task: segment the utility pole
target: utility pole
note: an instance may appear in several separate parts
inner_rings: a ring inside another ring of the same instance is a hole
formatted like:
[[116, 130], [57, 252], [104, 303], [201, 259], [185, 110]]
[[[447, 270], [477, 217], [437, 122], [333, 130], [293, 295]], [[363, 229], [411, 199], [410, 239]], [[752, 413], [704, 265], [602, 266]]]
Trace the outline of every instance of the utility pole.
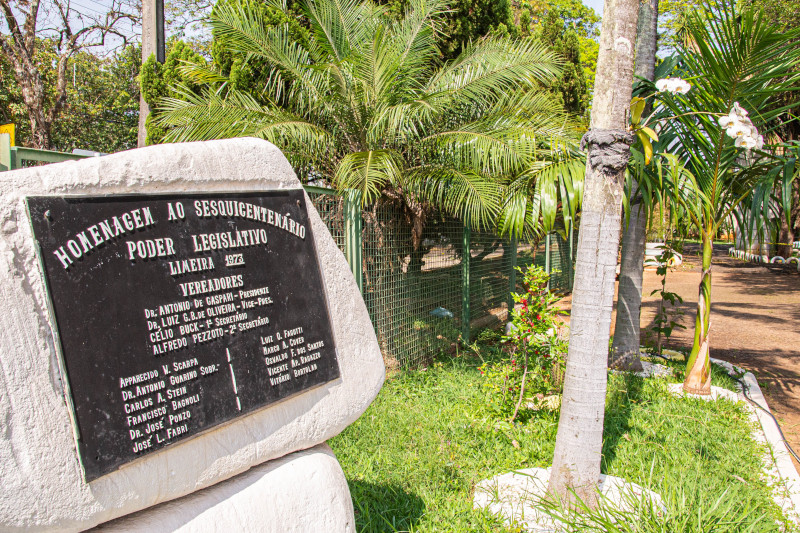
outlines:
[[[155, 54], [158, 62], [163, 64], [165, 60], [164, 4], [163, 0], [144, 0], [142, 6], [142, 66], [151, 55]], [[140, 107], [138, 131], [138, 147], [145, 147], [146, 135], [145, 121], [150, 112], [149, 107], [142, 94], [140, 96]]]

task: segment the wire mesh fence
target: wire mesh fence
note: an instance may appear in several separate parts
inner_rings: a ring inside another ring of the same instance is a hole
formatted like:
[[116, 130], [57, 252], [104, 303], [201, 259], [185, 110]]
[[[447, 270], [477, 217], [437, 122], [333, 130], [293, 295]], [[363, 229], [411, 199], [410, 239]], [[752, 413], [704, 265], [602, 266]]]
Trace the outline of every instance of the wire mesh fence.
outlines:
[[[360, 224], [348, 223], [348, 214], [343, 198], [333, 192], [313, 188], [308, 195], [339, 246], [348, 258], [359, 257], [358, 265], [351, 264], [357, 277], [361, 276], [362, 292], [387, 367], [407, 367], [422, 364], [456, 340], [470, 337], [483, 328], [498, 326], [507, 320], [511, 291], [522, 292], [521, 277], [514, 269], [532, 264], [552, 269], [551, 290], [566, 292], [571, 289], [573, 250], [569, 239], [553, 234], [537, 243], [511, 241], [491, 233], [471, 231], [458, 220], [444, 217], [427, 221], [420, 243], [414, 248], [410, 226], [402, 212], [392, 203], [378, 203], [364, 208], [360, 214]], [[359, 235], [348, 238], [349, 227], [358, 228]], [[360, 255], [349, 253], [347, 247], [359, 246]]]
[[343, 206], [344, 200], [341, 196], [330, 191], [323, 192], [319, 189], [307, 190], [308, 195], [321, 218], [328, 228], [334, 240], [339, 248], [344, 252], [345, 248], [345, 227], [344, 220], [345, 212]]
[[375, 329], [387, 366], [405, 366], [417, 364], [443, 346], [457, 333], [461, 318], [459, 307], [461, 292], [460, 251], [458, 245], [461, 227], [456, 221], [434, 221], [428, 224], [420, 246], [414, 250], [410, 228], [397, 208], [391, 205], [373, 205], [363, 213], [362, 247], [363, 295]]
[[515, 263], [512, 243], [508, 240], [489, 233], [472, 231], [470, 237], [469, 292], [471, 319], [471, 329], [478, 329], [482, 327], [491, 327], [507, 319], [510, 287], [510, 281]]

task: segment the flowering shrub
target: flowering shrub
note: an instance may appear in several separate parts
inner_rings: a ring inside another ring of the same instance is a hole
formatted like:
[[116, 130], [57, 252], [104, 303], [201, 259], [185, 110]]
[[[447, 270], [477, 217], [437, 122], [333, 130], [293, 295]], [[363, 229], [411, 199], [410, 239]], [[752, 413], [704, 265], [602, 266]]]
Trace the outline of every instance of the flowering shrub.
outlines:
[[546, 290], [550, 276], [540, 267], [532, 265], [525, 270], [517, 268], [523, 275], [523, 285], [527, 291], [521, 294], [513, 293], [514, 302], [522, 305], [511, 310], [510, 326], [504, 338], [505, 342], [511, 342], [518, 350], [527, 347], [537, 353], [541, 351], [536, 346], [552, 343], [557, 333], [556, 316], [562, 312], [552, 305], [561, 299]]
[[484, 388], [487, 393], [486, 408], [497, 415], [515, 418], [520, 408], [533, 403], [547, 395], [560, 391], [567, 341], [559, 337], [556, 317], [562, 311], [552, 305], [560, 299], [546, 290], [549, 276], [542, 268], [532, 265], [525, 270], [517, 268], [523, 275], [524, 294], [512, 294], [517, 305], [511, 312], [511, 318], [503, 341], [506, 345], [507, 358], [499, 362], [486, 363], [479, 368], [485, 380]]

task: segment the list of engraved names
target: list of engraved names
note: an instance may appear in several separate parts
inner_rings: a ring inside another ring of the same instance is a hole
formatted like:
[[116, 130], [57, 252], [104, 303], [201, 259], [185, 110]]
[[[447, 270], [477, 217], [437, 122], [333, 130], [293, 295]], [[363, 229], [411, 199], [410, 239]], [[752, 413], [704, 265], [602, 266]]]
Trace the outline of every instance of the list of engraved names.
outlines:
[[87, 478], [95, 478], [137, 457], [255, 409], [339, 377], [324, 291], [302, 192], [286, 191], [269, 194], [95, 198], [28, 198], [29, 212], [42, 252], [80, 434], [79, 449]]

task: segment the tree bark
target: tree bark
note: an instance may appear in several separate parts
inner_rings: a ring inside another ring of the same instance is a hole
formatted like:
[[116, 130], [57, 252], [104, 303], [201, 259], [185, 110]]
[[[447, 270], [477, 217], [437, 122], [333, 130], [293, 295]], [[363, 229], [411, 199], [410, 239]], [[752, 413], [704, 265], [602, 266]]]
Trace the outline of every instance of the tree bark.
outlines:
[[638, 6], [638, 0], [607, 0], [605, 4], [593, 104], [591, 129], [584, 138], [588, 151], [585, 190], [577, 255], [569, 349], [567, 358], [562, 405], [548, 492], [571, 504], [576, 496], [592, 507], [597, 507], [607, 375], [608, 342], [609, 338], [621, 220], [624, 174], [633, 137], [627, 130], [627, 120], [632, 90], [634, 51]]
[[[632, 200], [628, 225], [625, 229], [622, 240], [622, 255], [619, 282], [615, 331], [611, 353], [610, 364], [612, 368], [637, 372], [643, 370], [640, 357], [640, 321], [642, 294], [644, 253], [648, 218], [645, 212], [640, 194], [637, 192]], [[636, 75], [652, 81], [654, 77], [655, 57], [657, 45], [657, 32], [658, 0], [645, 0], [639, 4], [637, 31], [635, 73]], [[638, 183], [634, 179], [632, 191], [638, 191]]]
[[694, 344], [687, 363], [687, 374], [683, 386], [684, 391], [692, 394], [711, 395], [711, 387], [709, 345], [710, 311], [711, 303], [711, 263], [713, 248], [713, 236], [704, 230], [702, 237], [702, 269], [697, 308]]
[[786, 221], [786, 216], [781, 209], [780, 218], [780, 225], [778, 238], [778, 242], [776, 245], [776, 254], [785, 258], [792, 257], [792, 248], [794, 240], [794, 230]]

